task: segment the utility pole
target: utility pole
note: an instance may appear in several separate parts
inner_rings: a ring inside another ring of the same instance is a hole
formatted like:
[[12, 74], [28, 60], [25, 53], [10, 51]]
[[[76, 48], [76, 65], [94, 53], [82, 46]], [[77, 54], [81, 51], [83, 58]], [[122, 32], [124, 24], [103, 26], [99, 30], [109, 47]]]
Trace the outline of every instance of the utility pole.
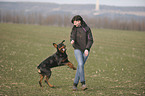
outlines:
[[99, 0], [96, 0], [96, 6], [95, 10], [94, 15], [99, 15], [100, 8], [99, 7]]
[[99, 0], [96, 0], [96, 9], [94, 10], [99, 11]]

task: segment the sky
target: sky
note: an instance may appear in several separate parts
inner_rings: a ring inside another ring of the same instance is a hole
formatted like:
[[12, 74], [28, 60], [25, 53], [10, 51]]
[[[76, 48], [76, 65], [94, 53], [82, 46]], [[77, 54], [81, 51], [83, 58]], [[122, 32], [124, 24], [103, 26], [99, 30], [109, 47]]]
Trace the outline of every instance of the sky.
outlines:
[[[121, 6], [144, 6], [145, 8], [145, 0], [99, 0], [100, 4], [102, 5], [106, 5]], [[14, 2], [19, 1], [19, 2], [23, 1], [36, 2], [50, 2], [62, 4], [96, 4], [96, 0], [0, 0], [1, 1], [10, 1]]]

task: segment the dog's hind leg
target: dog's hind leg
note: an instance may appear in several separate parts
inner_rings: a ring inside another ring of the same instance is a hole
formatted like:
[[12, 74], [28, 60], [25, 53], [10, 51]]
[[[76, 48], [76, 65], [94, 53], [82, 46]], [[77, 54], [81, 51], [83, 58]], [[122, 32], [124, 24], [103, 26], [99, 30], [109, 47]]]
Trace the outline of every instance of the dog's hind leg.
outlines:
[[39, 84], [41, 88], [42, 86], [42, 81], [44, 77], [44, 75], [40, 74], [40, 79]]
[[51, 70], [49, 69], [48, 68], [46, 72], [45, 70], [46, 74], [46, 78], [45, 83], [51, 87], [51, 88], [55, 87], [48, 82], [51, 76]]
[[45, 83], [48, 84], [51, 88], [55, 87], [52, 85], [48, 82], [49, 78], [49, 76], [46, 76], [46, 78]]

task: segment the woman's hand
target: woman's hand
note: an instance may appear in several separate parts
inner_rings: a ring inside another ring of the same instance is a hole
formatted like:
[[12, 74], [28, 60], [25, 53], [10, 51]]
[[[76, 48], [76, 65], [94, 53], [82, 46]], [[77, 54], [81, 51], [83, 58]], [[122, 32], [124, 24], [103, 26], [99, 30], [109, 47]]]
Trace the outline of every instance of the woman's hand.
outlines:
[[72, 39], [71, 44], [74, 44], [74, 40], [73, 41]]
[[89, 53], [87, 49], [84, 51], [86, 57], [87, 56], [88, 56]]

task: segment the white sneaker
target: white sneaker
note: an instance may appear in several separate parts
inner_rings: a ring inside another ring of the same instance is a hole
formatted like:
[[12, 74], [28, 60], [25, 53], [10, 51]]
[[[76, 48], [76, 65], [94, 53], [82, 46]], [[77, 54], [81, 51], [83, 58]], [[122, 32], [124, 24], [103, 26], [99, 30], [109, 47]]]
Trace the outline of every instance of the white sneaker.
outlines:
[[75, 86], [73, 86], [73, 91], [77, 91], [77, 87]]
[[88, 89], [85, 84], [83, 85], [82, 86], [82, 90], [84, 90], [84, 91]]

